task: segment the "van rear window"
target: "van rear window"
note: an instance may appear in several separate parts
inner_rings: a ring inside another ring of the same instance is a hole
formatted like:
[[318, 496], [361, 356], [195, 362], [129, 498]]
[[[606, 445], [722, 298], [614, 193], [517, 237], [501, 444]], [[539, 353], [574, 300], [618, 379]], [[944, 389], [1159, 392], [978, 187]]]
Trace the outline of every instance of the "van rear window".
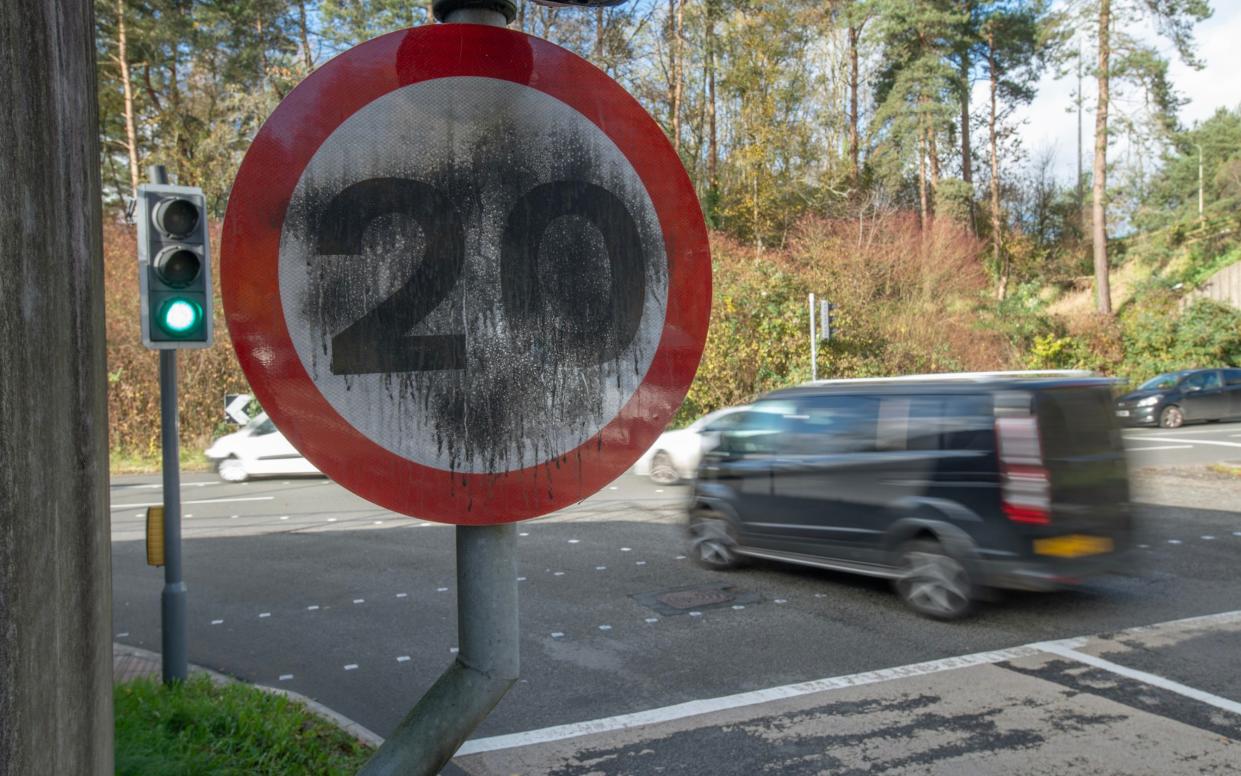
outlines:
[[1070, 458], [1114, 452], [1120, 449], [1119, 431], [1114, 418], [1111, 393], [1107, 387], [1072, 387], [1046, 390], [1038, 394], [1036, 408], [1044, 457], [1049, 460]]

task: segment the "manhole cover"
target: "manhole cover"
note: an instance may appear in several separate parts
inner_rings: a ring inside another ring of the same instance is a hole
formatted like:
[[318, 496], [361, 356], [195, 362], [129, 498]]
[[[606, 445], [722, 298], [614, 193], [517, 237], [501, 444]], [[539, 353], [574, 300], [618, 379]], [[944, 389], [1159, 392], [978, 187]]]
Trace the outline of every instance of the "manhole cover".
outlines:
[[679, 609], [686, 610], [727, 603], [734, 600], [735, 595], [726, 589], [696, 589], [671, 592], [657, 596], [656, 600], [665, 605]]
[[635, 601], [666, 616], [686, 614], [687, 612], [718, 608], [733, 607], [742, 608], [746, 605], [759, 603], [763, 600], [757, 593], [741, 591], [730, 585], [716, 585], [712, 586], [689, 586], [631, 595]]

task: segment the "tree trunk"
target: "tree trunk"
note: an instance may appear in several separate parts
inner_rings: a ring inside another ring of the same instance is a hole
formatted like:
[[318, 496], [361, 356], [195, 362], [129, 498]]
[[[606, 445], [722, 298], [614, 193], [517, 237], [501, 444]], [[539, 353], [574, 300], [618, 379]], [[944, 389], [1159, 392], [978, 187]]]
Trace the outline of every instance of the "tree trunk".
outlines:
[[918, 137], [918, 149], [919, 167], [918, 176], [920, 211], [920, 224], [923, 231], [929, 227], [929, 205], [926, 178], [927, 178], [927, 161], [925, 127], [920, 130]]
[[595, 27], [594, 54], [595, 64], [600, 67], [603, 67], [604, 39], [605, 28], [604, 26], [605, 14], [603, 6], [595, 8]]
[[861, 175], [860, 170], [859, 105], [859, 54], [858, 50], [863, 21], [849, 27], [847, 33], [848, 41], [850, 102], [849, 107], [849, 149], [851, 164], [851, 173], [854, 187], [860, 186]]
[[[972, 233], [977, 231], [972, 183], [972, 159], [970, 106], [971, 92], [971, 59], [967, 40], [966, 46], [962, 49], [959, 66], [960, 86], [960, 126], [962, 169], [962, 178], [970, 194], [968, 205], [968, 226]], [[962, 10], [968, 15], [972, 10], [972, 0], [962, 0]]]
[[1000, 75], [997, 71], [995, 52], [994, 30], [989, 28], [987, 36], [988, 50], [987, 62], [990, 79], [990, 109], [988, 121], [989, 149], [991, 178], [990, 183], [990, 215], [993, 264], [997, 273], [997, 298], [1003, 300], [1006, 295], [1008, 280], [1008, 267], [1002, 256], [1002, 227], [1000, 205], [1000, 177], [998, 157], [998, 133], [997, 129], [998, 101], [998, 79]]
[[674, 148], [679, 154], [681, 142], [681, 106], [683, 91], [683, 22], [684, 0], [669, 0], [669, 21], [672, 37], [670, 48], [670, 68], [672, 81], [670, 90], [671, 118], [671, 131]]
[[932, 122], [928, 122], [927, 134], [928, 140], [928, 154], [930, 169], [931, 191], [932, 195], [931, 200], [931, 209], [935, 209], [940, 181], [940, 166], [937, 145], [936, 128]]
[[[300, 41], [303, 53], [303, 59], [307, 73], [311, 72], [314, 68], [314, 60], [309, 41], [309, 35], [305, 2], [304, 0], [299, 0], [298, 3]], [[429, 20], [433, 20], [433, 17], [428, 16]]]
[[118, 59], [123, 87], [124, 112], [131, 190], [131, 197], [136, 197], [136, 190], [139, 184], [139, 165], [134, 114], [134, 101], [127, 52], [127, 33], [125, 23], [125, 7], [124, 0], [117, 0], [116, 5], [118, 28]]
[[1098, 92], [1095, 135], [1095, 153], [1093, 165], [1093, 217], [1092, 230], [1093, 252], [1098, 312], [1110, 315], [1112, 311], [1107, 250], [1106, 209], [1106, 158], [1108, 142], [1107, 126], [1108, 114], [1110, 47], [1110, 0], [1100, 0], [1098, 37], [1099, 41], [1097, 86]]
[[114, 772], [113, 676], [103, 263], [101, 240], [101, 198], [94, 3], [83, 0], [3, 0], [0, 9], [0, 181], [0, 296], [0, 544], [0, 774], [110, 774]]
[[706, 48], [707, 86], [708, 146], [707, 176], [709, 189], [713, 191], [718, 190], [718, 165], [719, 157], [717, 127], [716, 86], [716, 45], [715, 22], [715, 7], [717, 0], [707, 0]]

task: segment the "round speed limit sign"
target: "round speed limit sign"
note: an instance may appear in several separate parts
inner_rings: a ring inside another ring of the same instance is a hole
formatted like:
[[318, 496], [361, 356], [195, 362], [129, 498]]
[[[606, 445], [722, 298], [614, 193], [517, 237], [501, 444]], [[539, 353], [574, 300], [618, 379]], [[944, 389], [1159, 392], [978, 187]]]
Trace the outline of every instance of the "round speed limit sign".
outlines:
[[705, 227], [693, 187], [661, 129], [620, 86], [584, 60], [545, 41], [505, 29], [456, 23], [395, 32], [353, 48], [312, 74], [285, 99], [262, 128], [244, 159], [230, 197], [222, 243], [222, 290], [230, 335], [254, 393], [284, 434], [322, 472], [375, 504], [412, 516], [456, 524], [491, 524], [543, 515], [588, 496], [622, 473], [654, 441], [683, 399], [701, 357], [710, 311], [710, 259]]

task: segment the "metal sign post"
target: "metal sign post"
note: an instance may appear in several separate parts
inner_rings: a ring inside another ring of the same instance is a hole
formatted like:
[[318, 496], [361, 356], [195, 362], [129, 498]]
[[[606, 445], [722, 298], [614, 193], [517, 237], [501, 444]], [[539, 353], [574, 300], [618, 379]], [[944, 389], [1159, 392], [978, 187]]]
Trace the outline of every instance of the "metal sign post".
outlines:
[[[161, 349], [159, 356], [163, 499], [164, 505], [164, 562], [165, 584], [161, 593], [161, 640], [162, 676], [164, 683], [169, 684], [187, 679], [187, 628], [186, 609], [187, 589], [182, 577], [181, 548], [181, 518], [179, 452], [179, 423], [176, 349]], [[163, 185], [169, 183], [164, 165], [152, 165], [149, 170], [150, 182]]]
[[808, 297], [809, 319], [810, 350], [811, 370], [811, 381], [817, 380], [817, 342], [815, 312], [815, 293], [810, 293]]

